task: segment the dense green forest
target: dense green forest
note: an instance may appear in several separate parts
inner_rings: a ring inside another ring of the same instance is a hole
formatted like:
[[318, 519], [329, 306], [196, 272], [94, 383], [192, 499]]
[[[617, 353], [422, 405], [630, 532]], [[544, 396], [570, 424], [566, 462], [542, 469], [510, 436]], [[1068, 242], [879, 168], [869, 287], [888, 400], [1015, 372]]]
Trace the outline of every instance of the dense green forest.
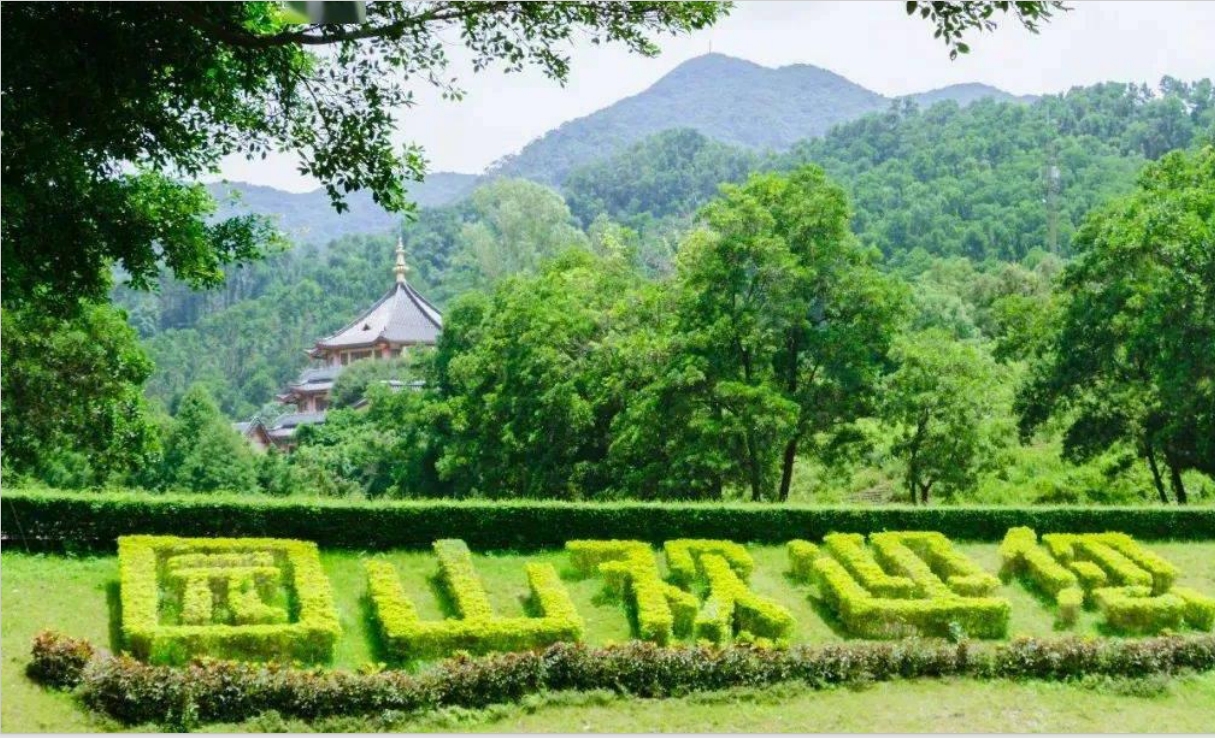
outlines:
[[[1110, 83], [1025, 103], [980, 99], [965, 107], [948, 100], [923, 110], [907, 100], [774, 155], [729, 146], [690, 129], [666, 131], [569, 174], [560, 193], [523, 179], [491, 179], [455, 205], [423, 209], [402, 231], [417, 287], [447, 308], [445, 335], [437, 354], [400, 371], [429, 380], [427, 391], [393, 394], [365, 380], [371, 409], [333, 411], [326, 426], [305, 429], [294, 455], [247, 459], [263, 488], [279, 494], [305, 489], [333, 494], [787, 499], [1117, 501], [1211, 497], [1215, 493], [1194, 426], [1203, 408], [1114, 413], [1095, 399], [1083, 368], [1053, 363], [1068, 353], [1053, 344], [1075, 304], [1068, 295], [1077, 256], [1095, 245], [1093, 215], [1135, 191], [1144, 167], [1173, 149], [1194, 149], [1215, 138], [1215, 94], [1209, 81], [1187, 84], [1166, 78], [1158, 89]], [[204, 390], [230, 418], [277, 414], [272, 397], [306, 362], [301, 351], [387, 289], [391, 234], [298, 248], [234, 271], [223, 289], [200, 294], [170, 280], [159, 295], [117, 290], [155, 365], [147, 394], [169, 412]], [[1209, 155], [1193, 170], [1208, 183]]]
[[[687, 128], [665, 131], [567, 174], [560, 192], [524, 179], [490, 178], [453, 205], [421, 209], [402, 229], [415, 286], [447, 310], [445, 338], [436, 355], [400, 371], [429, 381], [425, 392], [392, 394], [364, 379], [370, 410], [333, 412], [326, 426], [305, 429], [294, 455], [258, 458], [223, 438], [227, 420], [280, 414], [272, 398], [307, 362], [302, 351], [387, 290], [393, 235], [362, 235], [300, 246], [230, 269], [222, 287], [201, 292], [165, 274], [158, 293], [115, 287], [115, 296], [151, 361], [131, 377], [146, 376], [146, 401], [168, 440], [117, 434], [149, 459], [128, 483], [199, 489], [257, 486], [279, 494], [305, 490], [330, 494], [799, 499], [1134, 500], [1154, 496], [1203, 498], [1215, 492], [1192, 442], [1170, 441], [1170, 462], [1161, 445], [1171, 422], [1162, 415], [1126, 417], [1097, 443], [1077, 444], [1077, 424], [1096, 422], [1043, 366], [1065, 301], [1058, 291], [1090, 214], [1132, 192], [1144, 166], [1172, 149], [1193, 149], [1215, 137], [1215, 94], [1209, 81], [1187, 84], [1166, 78], [1159, 89], [1109, 83], [1027, 103], [979, 99], [964, 107], [949, 99], [923, 110], [907, 99], [777, 154], [734, 147]], [[166, 463], [175, 439], [200, 434], [234, 458], [221, 475], [207, 470], [208, 452], [193, 463]], [[68, 486], [116, 478], [103, 465], [68, 454], [40, 475]], [[783, 248], [755, 245], [756, 229]], [[818, 331], [803, 326], [806, 312], [818, 316]]]
[[[1166, 78], [1159, 90], [1111, 83], [1042, 99], [1031, 105], [980, 100], [964, 108], [947, 101], [923, 111], [908, 102], [836, 129], [775, 156], [723, 145], [689, 129], [661, 133], [607, 159], [570, 173], [561, 195], [524, 181], [493, 181], [454, 206], [422, 209], [417, 220], [403, 228], [414, 283], [440, 306], [467, 289], [485, 287], [506, 274], [529, 270], [567, 246], [586, 245], [602, 251], [605, 241], [620, 241], [649, 276], [669, 273], [679, 239], [692, 227], [694, 213], [726, 182], [741, 182], [753, 171], [785, 171], [808, 162], [818, 164], [847, 190], [852, 202], [852, 229], [863, 244], [882, 250], [888, 268], [912, 279], [932, 270], [934, 257], [966, 257], [979, 266], [993, 260], [1039, 264], [1046, 253], [1068, 258], [1074, 232], [1090, 209], [1130, 190], [1144, 162], [1208, 136], [1215, 123], [1215, 95], [1209, 80], [1189, 85]], [[229, 415], [246, 417], [266, 402], [304, 363], [303, 349], [371, 302], [388, 286], [391, 237], [348, 237], [320, 248], [302, 247], [232, 271], [222, 289], [199, 293], [170, 280], [158, 295], [119, 289], [119, 301], [149, 346], [157, 367], [149, 394], [171, 406], [192, 382], [206, 382]], [[969, 286], [956, 279], [915, 289], [917, 301], [954, 314], [955, 333], [976, 336], [981, 318], [963, 308]]]

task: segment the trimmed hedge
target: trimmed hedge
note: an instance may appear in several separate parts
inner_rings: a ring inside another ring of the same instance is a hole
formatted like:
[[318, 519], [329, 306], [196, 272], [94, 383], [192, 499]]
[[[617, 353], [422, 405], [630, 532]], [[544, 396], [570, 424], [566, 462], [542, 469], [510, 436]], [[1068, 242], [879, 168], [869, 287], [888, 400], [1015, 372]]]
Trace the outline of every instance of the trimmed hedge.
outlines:
[[821, 596], [851, 634], [869, 638], [900, 638], [911, 632], [933, 636], [948, 636], [955, 627], [971, 637], [998, 638], [1005, 636], [1012, 606], [1005, 599], [986, 596], [999, 582], [953, 549], [948, 539], [936, 532], [873, 533], [870, 537], [872, 554], [858, 534], [837, 534], [826, 536], [824, 550], [830, 555], [818, 557], [812, 565]]
[[632, 540], [572, 540], [564, 543], [574, 571], [584, 577], [599, 574], [605, 578], [605, 590], [613, 596], [621, 597], [633, 616], [636, 638], [665, 645], [675, 637], [685, 637], [691, 633], [701, 605], [694, 595], [662, 580], [652, 549], [644, 542]]
[[[1061, 564], [1049, 553], [1038, 545], [1038, 537], [1034, 530], [1027, 527], [1017, 527], [1009, 530], [999, 548], [1001, 563], [1000, 578], [1007, 581], [1019, 576], [1046, 596], [1055, 598], [1058, 608], [1056, 619], [1062, 625], [1070, 625], [1077, 620], [1084, 598], [1084, 591], [1076, 574]], [[1090, 582], [1099, 580], [1089, 575]]]
[[955, 540], [1000, 541], [1010, 527], [1027, 526], [1042, 532], [1101, 532], [1115, 529], [1140, 539], [1215, 539], [1215, 507], [832, 507], [785, 505], [665, 503], [576, 503], [513, 501], [409, 501], [373, 502], [203, 495], [157, 495], [129, 492], [95, 493], [4, 489], [4, 535], [9, 541], [45, 542], [112, 550], [119, 536], [138, 533], [189, 536], [244, 536], [289, 538], [313, 541], [323, 547], [367, 550], [401, 548], [428, 549], [434, 540], [458, 536], [478, 550], [559, 547], [568, 539], [636, 539], [655, 544], [674, 538], [698, 538], [781, 544], [794, 539], [819, 540], [829, 532], [874, 532], [886, 530], [935, 530]]
[[528, 563], [526, 569], [532, 604], [540, 617], [499, 617], [495, 614], [464, 542], [455, 538], [433, 542], [439, 561], [439, 579], [461, 618], [424, 622], [404, 592], [395, 568], [388, 562], [375, 559], [365, 562], [369, 596], [386, 651], [394, 660], [400, 662], [449, 656], [459, 651], [481, 654], [496, 651], [518, 651], [545, 647], [557, 642], [581, 640], [584, 625], [555, 569], [549, 564]]
[[1109, 626], [1121, 632], [1135, 634], [1153, 633], [1187, 626], [1208, 631], [1215, 623], [1215, 600], [1190, 589], [1172, 587], [1179, 572], [1170, 562], [1142, 546], [1130, 536], [1119, 532], [1092, 534], [1046, 534], [1040, 537], [1046, 551], [1037, 545], [1035, 533], [1030, 528], [1011, 529], [1001, 545], [1002, 577], [1021, 574], [1039, 589], [1056, 597], [1060, 611], [1059, 620], [1070, 625], [1083, 601], [1102, 612]]
[[[182, 663], [198, 655], [242, 659], [329, 662], [341, 628], [328, 581], [320, 564], [317, 548], [314, 543], [279, 539], [183, 538], [168, 536], [126, 536], [119, 539], [120, 589], [123, 639], [135, 656], [157, 663]], [[261, 599], [279, 586], [280, 577], [291, 588], [296, 612], [293, 620], [285, 610], [268, 605]], [[182, 598], [181, 624], [163, 623], [162, 587]], [[215, 596], [224, 596], [235, 617], [233, 625], [212, 622], [212, 607]], [[276, 567], [246, 566], [249, 562], [265, 564], [269, 555]], [[211, 563], [210, 567], [190, 568], [190, 564]], [[229, 567], [214, 566], [218, 563], [229, 563]]]
[[51, 634], [41, 634], [27, 672], [55, 686], [73, 686], [87, 705], [126, 724], [156, 723], [180, 730], [204, 723], [241, 721], [273, 709], [285, 717], [309, 720], [325, 717], [376, 714], [389, 710], [412, 712], [448, 707], [473, 708], [518, 701], [528, 695], [547, 691], [607, 689], [620, 694], [653, 698], [740, 687], [762, 687], [783, 682], [801, 682], [813, 688], [861, 682], [952, 676], [1065, 680], [1090, 675], [1133, 677], [1215, 669], [1215, 636], [1140, 639], [1022, 639], [988, 648], [971, 643], [915, 642], [882, 643], [860, 642], [785, 649], [768, 649], [740, 646], [723, 649], [704, 647], [665, 648], [642, 642], [597, 649], [559, 643], [543, 652], [503, 654], [477, 659], [455, 659], [418, 674], [392, 670], [368, 674], [220, 661], [195, 662], [185, 669], [151, 666], [129, 658], [94, 652], [87, 643]]
[[706, 573], [702, 564], [702, 557], [707, 554], [715, 554], [725, 559], [733, 570], [744, 580], [748, 579], [754, 568], [754, 562], [750, 554], [742, 544], [727, 540], [691, 539], [676, 539], [663, 542], [663, 548], [666, 558], [671, 581], [680, 586], [688, 586], [694, 581], [705, 577]]
[[813, 562], [820, 555], [818, 546], [804, 540], [796, 539], [787, 543], [786, 548], [790, 563], [790, 574], [794, 580], [803, 583], [812, 583], [813, 571]]
[[796, 621], [788, 610], [770, 599], [759, 596], [750, 589], [740, 574], [723, 555], [705, 552], [698, 560], [709, 586], [708, 595], [695, 620], [695, 635], [720, 645], [730, 642], [736, 633], [777, 641], [790, 638]]

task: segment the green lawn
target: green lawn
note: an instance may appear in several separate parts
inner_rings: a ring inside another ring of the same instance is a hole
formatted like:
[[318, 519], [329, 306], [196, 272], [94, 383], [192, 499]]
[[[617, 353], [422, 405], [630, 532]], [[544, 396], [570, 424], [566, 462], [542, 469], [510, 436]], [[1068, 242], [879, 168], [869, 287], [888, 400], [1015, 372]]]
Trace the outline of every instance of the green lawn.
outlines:
[[[468, 714], [457, 711], [390, 728], [406, 730], [460, 729], [581, 731], [585, 729], [618, 731], [677, 730], [999, 730], [1151, 730], [1197, 730], [1208, 725], [1184, 722], [1195, 710], [1180, 709], [1188, 699], [1215, 713], [1215, 682], [1210, 675], [1175, 682], [1150, 698], [1125, 696], [1109, 690], [1064, 685], [961, 682], [888, 684], [860, 692], [842, 690], [819, 693], [787, 686], [776, 710], [770, 693], [725, 695], [661, 701], [563, 697], [545, 704]], [[79, 557], [28, 555], [9, 551], [0, 558], [3, 615], [0, 625], [3, 667], [0, 671], [0, 729], [10, 732], [105, 730], [119, 727], [83, 711], [71, 697], [46, 691], [23, 677], [30, 641], [38, 630], [49, 627], [112, 648], [117, 623], [113, 617], [118, 567], [115, 556]], [[334, 663], [351, 669], [377, 659], [365, 609], [361, 553], [323, 552], [322, 559], [333, 585], [344, 628]], [[752, 547], [756, 565], [751, 586], [789, 608], [798, 620], [795, 641], [820, 642], [841, 639], [811, 600], [812, 588], [791, 583], [784, 575], [787, 565], [784, 547]], [[520, 614], [526, 589], [523, 561], [547, 561], [564, 571], [567, 557], [559, 550], [527, 555], [476, 555], [476, 562], [491, 599], [501, 615]], [[587, 641], [593, 645], [628, 640], [628, 622], [619, 604], [599, 599], [600, 581], [567, 579], [567, 588], [587, 624]], [[1149, 544], [1181, 569], [1179, 583], [1215, 594], [1215, 542]], [[442, 617], [443, 609], [428, 579], [436, 567], [429, 553], [399, 551], [387, 555], [396, 563], [406, 587], [424, 617]], [[1053, 635], [1053, 613], [1017, 583], [1003, 587], [1002, 594], [1013, 601], [1011, 634]], [[961, 549], [989, 571], [997, 571], [997, 544], [958, 544]], [[1085, 613], [1075, 630], [1096, 633], [1096, 615]], [[358, 730], [378, 726], [359, 721]], [[891, 706], [905, 701], [906, 710]]]

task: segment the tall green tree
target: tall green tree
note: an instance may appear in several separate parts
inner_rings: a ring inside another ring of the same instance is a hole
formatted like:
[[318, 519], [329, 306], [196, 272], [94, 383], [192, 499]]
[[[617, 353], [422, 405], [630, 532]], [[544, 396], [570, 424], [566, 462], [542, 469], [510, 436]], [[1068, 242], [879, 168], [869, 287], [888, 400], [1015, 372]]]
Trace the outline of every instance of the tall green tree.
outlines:
[[257, 466], [251, 446], [220, 412], [214, 401], [202, 385], [194, 385], [181, 399], [166, 439], [159, 485], [170, 489], [198, 492], [226, 491], [247, 492], [258, 488]]
[[212, 285], [223, 281], [222, 265], [255, 257], [271, 235], [266, 222], [250, 217], [207, 222], [214, 203], [201, 187], [177, 180], [215, 172], [225, 155], [261, 157], [273, 149], [297, 153], [302, 171], [319, 179], [340, 211], [348, 191], [366, 189], [390, 211], [406, 208], [405, 182], [423, 177], [425, 160], [417, 146], [400, 147], [391, 140], [402, 112], [414, 104], [411, 86], [430, 83], [452, 98], [462, 95], [448, 69], [448, 37], [457, 36], [479, 70], [497, 63], [514, 70], [533, 65], [560, 82], [569, 76], [568, 42], [576, 36], [598, 43], [617, 43], [644, 56], [658, 53], [653, 37], [662, 32], [682, 33], [709, 26], [728, 9], [716, 3], [460, 3], [368, 2], [366, 23], [358, 25], [296, 25], [277, 2], [165, 3], [16, 3], [3, 5], [3, 262], [4, 305], [36, 304], [62, 312], [72, 311], [78, 298], [104, 299], [110, 265], [122, 266], [137, 288], [152, 285], [162, 264], [193, 285]]
[[452, 271], [446, 280], [450, 290], [486, 289], [509, 275], [535, 272], [542, 262], [573, 246], [586, 247], [588, 242], [585, 234], [578, 228], [566, 203], [558, 193], [542, 185], [524, 180], [501, 179], [480, 187], [472, 193], [467, 204], [468, 218], [460, 230], [452, 262]]
[[1193, 469], [1215, 477], [1215, 145], [1192, 152], [1173, 152], [1144, 170], [1136, 192], [1091, 215], [1076, 237], [1081, 256], [1064, 271], [1059, 324], [1019, 399], [1023, 433], [1029, 434], [1053, 415], [1067, 419], [1064, 452], [1074, 459], [1088, 458], [1121, 440], [1132, 443], [1149, 465], [1161, 501], [1168, 501], [1164, 480], [1166, 473], [1176, 502], [1185, 503], [1188, 497], [1182, 474]]
[[1070, 10], [1061, 1], [964, 0], [957, 2], [934, 2], [922, 0], [908, 0], [905, 6], [907, 14], [911, 16], [918, 14], [921, 18], [929, 20], [936, 28], [935, 37], [941, 39], [949, 49], [951, 59], [955, 59], [960, 54], [969, 54], [969, 45], [962, 40], [963, 36], [971, 31], [990, 32], [995, 30], [997, 13], [1010, 15], [1028, 31], [1037, 33], [1040, 25], [1050, 20], [1055, 12]]
[[961, 341], [938, 328], [900, 338], [892, 354], [899, 367], [889, 376], [883, 389], [882, 418], [895, 429], [896, 437], [891, 451], [905, 464], [904, 480], [911, 503], [927, 504], [934, 489], [939, 493], [955, 493], [974, 488], [979, 473], [1007, 437], [997, 418], [1000, 412], [1008, 413], [1007, 404], [1000, 404], [1001, 388], [996, 365], [982, 347]]
[[152, 371], [152, 365], [121, 310], [94, 304], [67, 321], [30, 309], [3, 309], [0, 346], [3, 452], [6, 469], [68, 486], [85, 486], [121, 480], [155, 460], [160, 445], [139, 388]]
[[637, 279], [623, 260], [597, 256], [576, 248], [547, 263], [538, 275], [510, 277], [498, 284], [489, 297], [474, 293], [457, 301], [445, 318], [445, 327], [435, 358], [435, 384], [443, 399], [438, 422], [445, 433], [437, 469], [456, 495], [580, 498], [601, 492], [609, 484], [604, 477], [608, 426], [615, 409], [610, 393], [604, 393], [595, 370], [599, 345], [613, 325], [613, 306], [631, 290]]
[[724, 447], [737, 449], [736, 460], [752, 499], [787, 499], [797, 453], [803, 443], [822, 444], [838, 441], [846, 424], [867, 413], [902, 304], [902, 294], [875, 270], [872, 255], [859, 248], [848, 230], [849, 210], [846, 195], [816, 167], [804, 167], [787, 176], [759, 175], [740, 187], [724, 187], [722, 197], [704, 208], [703, 220], [708, 230], [693, 237], [680, 255], [677, 275], [682, 299], [676, 331], [686, 335], [682, 349], [694, 357], [711, 399], [709, 411]]

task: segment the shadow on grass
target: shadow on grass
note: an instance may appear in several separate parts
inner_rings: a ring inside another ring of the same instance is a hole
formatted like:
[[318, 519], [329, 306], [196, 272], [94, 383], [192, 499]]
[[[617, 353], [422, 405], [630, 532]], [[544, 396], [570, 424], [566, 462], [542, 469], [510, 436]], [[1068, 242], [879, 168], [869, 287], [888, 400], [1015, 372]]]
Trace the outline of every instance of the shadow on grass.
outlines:
[[[1018, 585], [1033, 598], [1045, 610], [1055, 615], [1051, 629], [1055, 632], [1075, 632], [1077, 623], [1065, 623], [1059, 619], [1059, 612], [1056, 598], [1043, 590], [1027, 577], [1018, 576], [1006, 582], [1002, 582], [1003, 586]], [[1087, 611], [1092, 609], [1086, 599], [1083, 609]]]
[[835, 635], [843, 639], [849, 639], [853, 637], [839, 619], [836, 614], [827, 604], [823, 599], [816, 594], [806, 596], [813, 610]]
[[359, 599], [360, 615], [368, 626], [363, 629], [364, 641], [374, 662], [381, 663], [393, 663], [393, 658], [389, 653], [384, 640], [378, 618], [376, 617], [374, 606], [369, 595], [365, 593]]
[[439, 572], [427, 577], [428, 587], [436, 601], [440, 611], [445, 619], [458, 619], [460, 615], [453, 598], [445, 585]]
[[120, 653], [123, 647], [122, 624], [122, 613], [119, 580], [110, 580], [105, 586], [108, 615], [109, 646], [112, 653]]

